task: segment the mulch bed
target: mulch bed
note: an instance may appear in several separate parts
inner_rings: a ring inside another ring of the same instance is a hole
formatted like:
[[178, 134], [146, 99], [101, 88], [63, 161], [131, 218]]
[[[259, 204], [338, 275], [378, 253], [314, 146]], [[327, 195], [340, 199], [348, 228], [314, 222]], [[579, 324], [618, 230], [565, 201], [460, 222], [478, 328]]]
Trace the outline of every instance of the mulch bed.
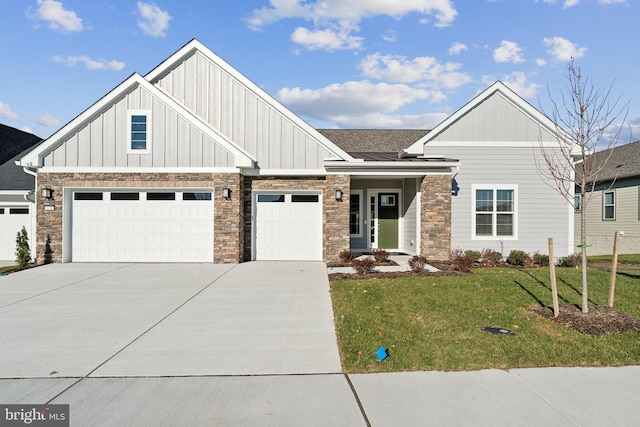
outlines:
[[591, 335], [611, 334], [627, 332], [640, 332], [640, 320], [623, 312], [607, 306], [597, 306], [589, 307], [589, 312], [584, 314], [578, 306], [570, 304], [563, 304], [559, 306], [559, 317], [553, 318], [553, 307], [540, 307], [533, 310], [534, 312], [561, 325], [568, 326], [580, 332]]

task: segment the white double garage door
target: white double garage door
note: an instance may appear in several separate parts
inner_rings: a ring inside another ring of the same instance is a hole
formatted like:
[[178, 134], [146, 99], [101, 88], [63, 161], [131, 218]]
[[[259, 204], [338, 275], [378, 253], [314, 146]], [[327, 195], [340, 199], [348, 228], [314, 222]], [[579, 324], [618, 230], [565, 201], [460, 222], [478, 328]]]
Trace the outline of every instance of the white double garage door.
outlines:
[[[159, 190], [83, 190], [72, 192], [68, 233], [70, 245], [66, 248], [68, 254], [67, 261], [82, 262], [212, 262], [214, 258], [214, 203], [224, 203], [224, 200], [215, 201], [213, 191], [205, 190], [189, 191]], [[252, 233], [253, 260], [322, 260], [322, 210], [320, 194], [274, 193], [253, 194]]]

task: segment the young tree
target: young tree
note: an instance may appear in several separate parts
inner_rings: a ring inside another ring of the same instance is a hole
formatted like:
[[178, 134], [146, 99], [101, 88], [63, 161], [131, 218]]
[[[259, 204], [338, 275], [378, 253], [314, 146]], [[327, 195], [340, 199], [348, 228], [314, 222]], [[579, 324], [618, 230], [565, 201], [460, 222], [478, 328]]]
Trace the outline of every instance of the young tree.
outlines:
[[16, 240], [16, 261], [20, 268], [25, 268], [31, 261], [31, 255], [26, 228], [23, 226], [20, 232], [17, 233]]
[[[590, 78], [583, 76], [580, 68], [576, 66], [572, 58], [567, 64], [567, 82], [559, 101], [549, 93], [552, 109], [550, 117], [556, 125], [556, 134], [558, 138], [558, 149], [541, 148], [543, 162], [537, 164], [539, 174], [573, 206], [576, 201], [576, 195], [579, 195], [581, 224], [580, 237], [582, 280], [582, 312], [588, 313], [587, 248], [586, 210], [601, 173], [613, 152], [612, 148], [618, 144], [627, 117], [629, 102], [621, 105], [620, 97], [612, 101], [611, 96], [612, 84], [608, 89], [595, 88]], [[589, 156], [599, 150], [609, 150], [607, 155], [598, 157], [597, 161]]]

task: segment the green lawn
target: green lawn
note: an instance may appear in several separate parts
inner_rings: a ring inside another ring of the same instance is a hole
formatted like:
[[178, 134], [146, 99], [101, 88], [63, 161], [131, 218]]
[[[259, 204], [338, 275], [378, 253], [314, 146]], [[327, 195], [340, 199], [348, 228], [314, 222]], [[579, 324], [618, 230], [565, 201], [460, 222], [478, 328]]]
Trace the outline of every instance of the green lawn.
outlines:
[[[618, 257], [618, 262], [621, 264], [640, 264], [640, 254], [620, 254]], [[589, 262], [606, 262], [611, 263], [612, 259], [612, 255], [602, 255], [598, 256], [588, 256], [587, 258]]]
[[[634, 333], [594, 336], [585, 335], [541, 317], [531, 311], [532, 307], [552, 305], [548, 269], [526, 269], [496, 268], [474, 270], [473, 274], [465, 276], [356, 280], [330, 282], [343, 369], [348, 372], [368, 372], [430, 370], [467, 370], [545, 366], [606, 366], [640, 364], [640, 334]], [[640, 318], [640, 272], [626, 272], [618, 275], [615, 308]], [[557, 269], [560, 303], [580, 304], [580, 271], [576, 269]], [[606, 271], [589, 270], [591, 304], [606, 305], [608, 296], [609, 275]], [[504, 327], [516, 332], [516, 336], [492, 335], [481, 330], [485, 326]], [[375, 351], [381, 346], [387, 347], [390, 357], [381, 362], [376, 359]]]

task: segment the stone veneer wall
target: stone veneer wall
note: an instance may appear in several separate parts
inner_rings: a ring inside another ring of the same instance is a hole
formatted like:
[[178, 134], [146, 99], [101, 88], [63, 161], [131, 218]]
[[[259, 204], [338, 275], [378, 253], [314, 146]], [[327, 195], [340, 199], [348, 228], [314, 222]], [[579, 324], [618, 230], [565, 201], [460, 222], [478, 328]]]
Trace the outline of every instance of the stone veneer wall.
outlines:
[[[243, 202], [244, 186], [244, 178], [239, 174], [214, 174], [214, 263], [238, 263], [242, 261], [244, 245], [244, 206]], [[222, 188], [229, 188], [231, 191], [229, 200], [222, 198]]]
[[433, 260], [449, 260], [451, 248], [451, 175], [428, 175], [423, 178], [420, 188], [421, 194], [421, 255]]
[[[214, 188], [214, 193], [214, 262], [236, 263], [241, 261], [244, 231], [240, 225], [243, 215], [242, 192], [242, 179], [239, 174], [180, 173], [38, 173], [36, 196], [36, 260], [38, 264], [54, 262], [62, 262], [63, 216], [64, 188]], [[227, 201], [221, 199], [221, 190], [221, 186], [231, 188], [232, 192], [231, 200]], [[43, 188], [52, 189], [52, 199], [41, 198]], [[54, 210], [45, 211], [45, 206], [53, 206]], [[231, 225], [229, 218], [236, 219]]]
[[[346, 175], [329, 175], [320, 177], [245, 177], [244, 196], [244, 209], [245, 213], [244, 228], [245, 232], [244, 239], [244, 260], [251, 260], [252, 254], [252, 222], [251, 218], [253, 197], [252, 191], [279, 190], [284, 191], [307, 190], [317, 190], [323, 192], [323, 257], [326, 262], [338, 261], [340, 252], [345, 249], [349, 249], [350, 242], [349, 227], [349, 213], [350, 177]], [[339, 202], [335, 200], [335, 190], [342, 190], [344, 194], [343, 200]]]

